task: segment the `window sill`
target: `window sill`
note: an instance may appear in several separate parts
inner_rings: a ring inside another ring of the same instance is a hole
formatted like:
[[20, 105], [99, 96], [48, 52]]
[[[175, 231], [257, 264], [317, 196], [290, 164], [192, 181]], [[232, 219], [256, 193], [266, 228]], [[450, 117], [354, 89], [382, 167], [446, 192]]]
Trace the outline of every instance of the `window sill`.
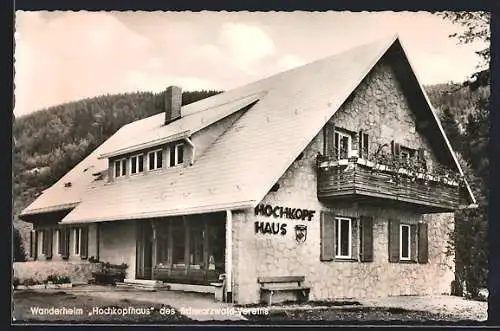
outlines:
[[359, 260], [355, 258], [347, 258], [339, 257], [335, 257], [333, 261], [336, 262], [359, 262]]
[[142, 175], [144, 175], [145, 172], [144, 171], [140, 171], [142, 172], [132, 173], [128, 176], [132, 177], [136, 177]]
[[413, 260], [400, 260], [392, 263], [408, 264], [418, 264], [418, 262]]

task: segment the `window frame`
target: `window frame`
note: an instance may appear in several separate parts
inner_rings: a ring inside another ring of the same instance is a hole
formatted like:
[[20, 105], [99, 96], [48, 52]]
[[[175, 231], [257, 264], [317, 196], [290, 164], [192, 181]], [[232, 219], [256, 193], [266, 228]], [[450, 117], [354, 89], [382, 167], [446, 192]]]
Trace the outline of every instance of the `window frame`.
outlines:
[[[130, 157], [130, 175], [136, 175], [140, 174], [144, 172], [144, 153], [138, 153], [140, 154], [136, 154]], [[141, 155], [142, 157], [142, 164], [143, 164], [141, 172], [139, 169], [139, 166], [141, 162], [139, 162], [140, 158]], [[135, 157], [135, 162], [136, 172], [133, 172], [133, 169], [132, 164], [134, 163], [134, 159]]]
[[[400, 145], [400, 153], [399, 155], [401, 160], [405, 160], [406, 161], [410, 160], [415, 157], [416, 153], [416, 150], [414, 149], [403, 146]], [[407, 157], [403, 157], [404, 154], [408, 156]]]
[[[352, 152], [352, 138], [353, 140], [352, 134], [346, 131], [335, 128], [334, 132], [334, 146], [336, 155], [338, 160], [342, 160], [340, 151], [341, 147], [341, 138], [343, 137], [347, 137], [348, 141], [347, 151], [347, 155], [346, 159], [347, 159], [351, 156]], [[335, 146], [335, 141], [336, 143], [337, 139], [335, 139], [335, 135], [337, 135], [337, 133], [339, 137], [337, 146]]]
[[[335, 242], [335, 259], [352, 259], [352, 240], [353, 235], [352, 218], [344, 217], [335, 217], [335, 234], [336, 238], [334, 238]], [[341, 255], [342, 248], [341, 245], [342, 240], [341, 233], [341, 227], [342, 221], [348, 221], [348, 229], [349, 227], [348, 234], [349, 234], [348, 239], [348, 255]]]
[[[411, 261], [411, 234], [411, 226], [408, 224], [400, 224], [399, 227], [399, 257], [400, 261]], [[406, 257], [403, 256], [403, 228], [407, 228], [408, 233], [407, 238], [407, 248], [408, 256]]]
[[[173, 167], [178, 166], [184, 163], [184, 143], [178, 143], [174, 145], [174, 163]], [[182, 154], [183, 158], [181, 162], [179, 162], [179, 147], [182, 147]]]
[[[153, 171], [158, 170], [163, 168], [163, 165], [164, 153], [162, 148], [158, 149], [152, 150], [147, 153], [147, 161], [148, 171]], [[158, 157], [157, 159], [158, 152], [161, 152], [161, 165], [159, 168], [158, 163]], [[154, 161], [154, 167], [152, 168], [150, 167], [151, 163], [150, 161], [151, 155], [153, 155]]]
[[[127, 176], [127, 167], [128, 159], [126, 158], [121, 158], [114, 161], [114, 177], [116, 178], [123, 177]], [[119, 164], [119, 174], [117, 174], [117, 169], [116, 165]], [[124, 166], [125, 164], [125, 168]]]

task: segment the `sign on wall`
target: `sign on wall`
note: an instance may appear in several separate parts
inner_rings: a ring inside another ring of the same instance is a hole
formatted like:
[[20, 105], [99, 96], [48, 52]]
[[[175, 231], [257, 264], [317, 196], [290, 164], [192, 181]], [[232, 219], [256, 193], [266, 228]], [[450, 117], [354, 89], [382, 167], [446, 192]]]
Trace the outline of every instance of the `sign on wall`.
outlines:
[[255, 209], [255, 215], [272, 216], [276, 218], [285, 218], [295, 220], [306, 220], [311, 221], [313, 217], [315, 212], [314, 210], [310, 210], [298, 208], [294, 208], [279, 206], [274, 206], [269, 205], [259, 204]]
[[[259, 204], [255, 209], [255, 215], [259, 216], [271, 217], [279, 219], [285, 219], [304, 221], [312, 221], [316, 210], [311, 210], [299, 208], [295, 208], [279, 206], [274, 206], [267, 204]], [[278, 235], [279, 234], [283, 236], [287, 234], [287, 223], [279, 222], [271, 222], [255, 221], [255, 233], [270, 234]], [[295, 235], [297, 243], [304, 243], [307, 237], [307, 225], [301, 224], [295, 225]]]

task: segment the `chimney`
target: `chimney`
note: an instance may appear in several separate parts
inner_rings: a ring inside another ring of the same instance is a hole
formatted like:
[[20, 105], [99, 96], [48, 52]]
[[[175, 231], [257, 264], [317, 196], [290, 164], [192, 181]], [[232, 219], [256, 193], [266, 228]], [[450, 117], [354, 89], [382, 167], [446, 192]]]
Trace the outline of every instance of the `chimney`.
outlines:
[[165, 121], [165, 125], [181, 117], [182, 91], [180, 87], [174, 86], [169, 86], [166, 90], [164, 99]]

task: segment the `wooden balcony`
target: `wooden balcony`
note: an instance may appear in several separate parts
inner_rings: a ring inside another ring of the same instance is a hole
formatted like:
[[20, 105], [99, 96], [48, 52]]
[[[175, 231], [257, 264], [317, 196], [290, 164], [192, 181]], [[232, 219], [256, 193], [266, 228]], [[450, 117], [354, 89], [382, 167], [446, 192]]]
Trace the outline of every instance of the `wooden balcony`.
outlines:
[[389, 166], [377, 164], [361, 159], [354, 158], [349, 160], [327, 161], [318, 162], [318, 186], [317, 193], [320, 200], [327, 202], [342, 200], [353, 201], [362, 201], [379, 205], [385, 204], [398, 205], [405, 208], [411, 208], [423, 213], [450, 212], [458, 209], [460, 202], [460, 193], [461, 187], [458, 181], [421, 173], [411, 173], [403, 168], [395, 169]]

